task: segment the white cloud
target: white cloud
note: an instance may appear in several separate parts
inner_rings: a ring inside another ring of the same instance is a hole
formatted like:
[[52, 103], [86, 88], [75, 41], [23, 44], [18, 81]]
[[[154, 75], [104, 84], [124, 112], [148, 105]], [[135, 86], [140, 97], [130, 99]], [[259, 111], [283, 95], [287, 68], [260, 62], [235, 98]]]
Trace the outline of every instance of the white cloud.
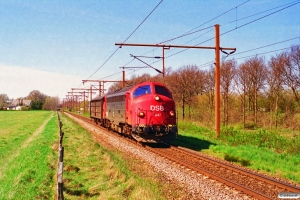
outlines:
[[30, 92], [34, 90], [38, 90], [43, 93], [49, 96], [58, 96], [62, 100], [68, 92], [70, 92], [72, 88], [77, 87], [80, 85], [82, 78], [75, 76], [66, 75], [62, 74], [43, 71], [27, 68], [15, 66], [0, 65], [0, 94], [7, 94], [9, 98], [16, 98], [23, 97], [27, 96]]

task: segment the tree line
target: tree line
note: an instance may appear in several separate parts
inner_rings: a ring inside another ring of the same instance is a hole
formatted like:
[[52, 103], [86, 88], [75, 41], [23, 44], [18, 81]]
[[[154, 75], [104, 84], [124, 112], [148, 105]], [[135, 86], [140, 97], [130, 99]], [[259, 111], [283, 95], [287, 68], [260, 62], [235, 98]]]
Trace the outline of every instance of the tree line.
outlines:
[[[18, 105], [22, 106], [22, 100], [26, 99], [27, 100], [31, 100], [30, 107], [27, 109], [36, 110], [56, 110], [59, 106], [59, 98], [57, 97], [51, 97], [45, 94], [44, 94], [38, 90], [33, 90], [25, 97], [16, 98], [20, 101], [19, 102]], [[10, 100], [7, 94], [0, 94], [0, 110], [2, 110], [4, 106], [9, 106], [11, 102], [8, 100]]]
[[[267, 60], [262, 56], [257, 56], [246, 59], [243, 63], [238, 64], [235, 59], [223, 59], [220, 66], [221, 86], [221, 110], [222, 124], [226, 126], [230, 124], [240, 124], [245, 127], [252, 128], [256, 127], [277, 128], [279, 125], [294, 129], [300, 130], [300, 45], [292, 45], [289, 49], [274, 56]], [[133, 84], [139, 83], [145, 81], [156, 81], [164, 83], [172, 91], [181, 119], [188, 119], [202, 123], [206, 125], [213, 125], [214, 121], [214, 106], [215, 86], [214, 65], [204, 71], [196, 65], [187, 65], [174, 70], [167, 68], [164, 79], [161, 75], [152, 76], [149, 74], [144, 74], [140, 76], [133, 75], [127, 82]], [[108, 89], [114, 90], [122, 86], [119, 82]]]

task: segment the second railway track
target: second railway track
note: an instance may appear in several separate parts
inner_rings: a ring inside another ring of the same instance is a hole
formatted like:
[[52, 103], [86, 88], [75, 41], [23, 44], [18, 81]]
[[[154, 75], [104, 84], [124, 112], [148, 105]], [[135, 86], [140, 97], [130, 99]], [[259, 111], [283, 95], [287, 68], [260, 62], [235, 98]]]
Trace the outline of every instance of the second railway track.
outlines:
[[[230, 187], [234, 188], [257, 199], [279, 199], [277, 195], [281, 192], [289, 192], [296, 193], [300, 194], [300, 189], [298, 186], [272, 178], [268, 176], [264, 175], [230, 164], [230, 163], [199, 154], [195, 152], [165, 144], [157, 144], [155, 147], [147, 145], [144, 145], [145, 148], [150, 151], [176, 163], [197, 173], [203, 174]], [[88, 123], [95, 125], [90, 119], [82, 116], [71, 113], [68, 113]], [[134, 142], [131, 140], [132, 144], [137, 142]]]

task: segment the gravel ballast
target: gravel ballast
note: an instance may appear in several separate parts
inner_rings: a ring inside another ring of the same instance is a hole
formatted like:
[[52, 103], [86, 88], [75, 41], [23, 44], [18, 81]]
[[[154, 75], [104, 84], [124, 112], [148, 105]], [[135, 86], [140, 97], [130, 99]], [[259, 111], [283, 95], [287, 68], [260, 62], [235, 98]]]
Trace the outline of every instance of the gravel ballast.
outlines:
[[134, 157], [145, 162], [149, 165], [152, 166], [152, 170], [160, 174], [162, 174], [165, 179], [166, 183], [176, 184], [183, 188], [188, 195], [185, 197], [181, 197], [180, 199], [192, 198], [193, 199], [218, 199], [222, 200], [229, 199], [227, 200], [238, 199], [255, 199], [252, 197], [244, 194], [217, 181], [213, 180], [208, 177], [201, 174], [197, 174], [194, 172], [155, 154], [138, 145], [135, 145], [127, 141], [123, 138], [95, 127], [95, 126], [87, 123], [70, 115], [67, 115], [72, 119], [91, 133], [92, 133], [99, 143], [101, 144], [101, 141], [104, 141], [113, 147], [124, 153], [129, 154]]

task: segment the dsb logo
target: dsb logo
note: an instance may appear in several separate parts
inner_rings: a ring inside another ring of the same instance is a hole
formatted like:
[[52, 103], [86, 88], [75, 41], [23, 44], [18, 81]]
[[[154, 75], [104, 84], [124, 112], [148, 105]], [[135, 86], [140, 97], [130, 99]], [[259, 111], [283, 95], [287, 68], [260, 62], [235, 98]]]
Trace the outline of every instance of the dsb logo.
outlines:
[[150, 105], [150, 110], [153, 111], [164, 111], [164, 107], [162, 105], [158, 105], [154, 106], [155, 105]]

